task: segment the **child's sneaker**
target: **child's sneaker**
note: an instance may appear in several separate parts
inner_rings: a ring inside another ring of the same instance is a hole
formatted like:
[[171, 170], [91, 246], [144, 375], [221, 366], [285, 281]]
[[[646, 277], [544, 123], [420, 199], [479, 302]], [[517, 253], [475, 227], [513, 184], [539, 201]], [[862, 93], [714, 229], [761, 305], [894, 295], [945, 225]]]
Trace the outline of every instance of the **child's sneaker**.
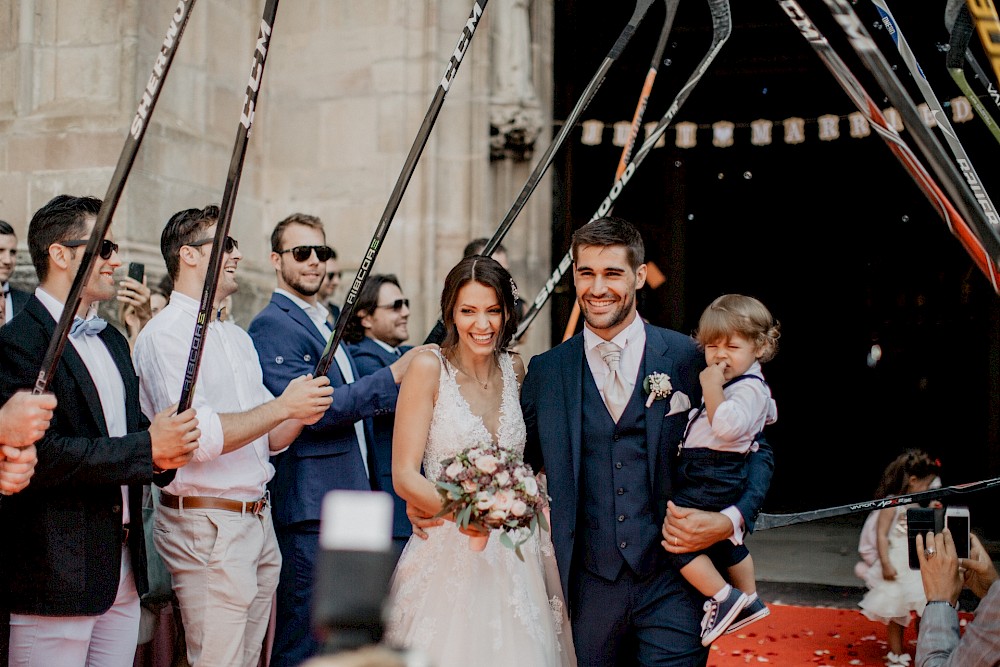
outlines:
[[748, 596], [736, 588], [732, 588], [727, 598], [721, 602], [710, 597], [704, 604], [705, 613], [701, 625], [701, 639], [703, 646], [710, 646], [715, 639], [721, 636], [748, 602]]
[[769, 615], [771, 610], [757, 597], [747, 604], [739, 613], [724, 634], [729, 634], [735, 632], [748, 625]]

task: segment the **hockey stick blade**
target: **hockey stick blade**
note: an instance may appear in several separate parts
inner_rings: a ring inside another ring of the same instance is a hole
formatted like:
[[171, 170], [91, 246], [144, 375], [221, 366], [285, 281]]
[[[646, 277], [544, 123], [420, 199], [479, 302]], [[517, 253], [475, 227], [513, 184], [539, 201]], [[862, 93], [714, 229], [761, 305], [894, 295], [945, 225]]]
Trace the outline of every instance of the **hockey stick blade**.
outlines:
[[[965, 74], [963, 63], [966, 59], [975, 60], [969, 49], [974, 28], [967, 7], [961, 4], [957, 15], [953, 21], [948, 21], [949, 16], [946, 9], [946, 23], [950, 32], [949, 48], [946, 58], [946, 66], [950, 75], [971, 105], [976, 114], [986, 126], [997, 141], [1000, 142], [1000, 127], [972, 88]], [[997, 93], [991, 82], [985, 81], [989, 91], [992, 95]], [[1000, 95], [995, 95], [994, 101], [1000, 103]]]
[[944, 487], [906, 495], [895, 496], [797, 513], [781, 514], [760, 513], [754, 523], [754, 531], [777, 528], [822, 519], [928, 501], [957, 494], [970, 493], [1000, 486], [1000, 477], [980, 481]]

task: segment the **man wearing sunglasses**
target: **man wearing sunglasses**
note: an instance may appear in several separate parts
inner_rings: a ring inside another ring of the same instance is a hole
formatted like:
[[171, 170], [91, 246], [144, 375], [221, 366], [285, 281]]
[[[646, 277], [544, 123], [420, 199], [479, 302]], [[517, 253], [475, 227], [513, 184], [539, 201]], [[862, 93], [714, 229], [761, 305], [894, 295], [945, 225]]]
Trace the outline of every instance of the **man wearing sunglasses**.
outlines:
[[317, 294], [318, 300], [326, 306], [330, 312], [330, 321], [331, 327], [335, 325], [337, 319], [340, 313], [340, 306], [333, 302], [334, 295], [341, 282], [342, 278], [340, 264], [336, 251], [331, 248], [332, 255], [326, 262], [326, 275]]
[[[370, 274], [358, 296], [351, 322], [346, 324], [344, 339], [350, 344], [348, 349], [362, 376], [369, 375], [392, 364], [413, 346], [402, 345], [408, 338], [409, 300], [403, 296], [397, 277], [391, 274]], [[392, 483], [391, 457], [394, 422], [394, 414], [373, 417], [372, 469], [378, 479], [379, 487], [392, 495], [394, 503], [393, 530], [393, 546], [397, 559], [412, 532], [412, 526], [406, 514], [406, 503], [395, 493]]]
[[[155, 545], [172, 577], [186, 634], [188, 662], [197, 665], [257, 666], [282, 562], [274, 531], [267, 485], [275, 471], [269, 457], [288, 448], [305, 425], [317, 421], [330, 405], [332, 390], [327, 379], [301, 374], [273, 394], [264, 386], [261, 368], [250, 336], [230, 321], [217, 318], [220, 305], [238, 290], [236, 274], [242, 255], [234, 238], [226, 237], [201, 363], [193, 392], [193, 405], [204, 428], [192, 463], [162, 489], [155, 515]], [[168, 305], [139, 333], [134, 354], [140, 377], [142, 409], [152, 411], [179, 400], [215, 238], [220, 209], [214, 205], [199, 209], [183, 209], [170, 218], [161, 235], [161, 251], [174, 286]]]
[[[140, 411], [138, 384], [125, 337], [96, 316], [97, 303], [114, 299], [118, 288], [113, 274], [121, 264], [114, 241], [104, 238], [82, 290], [78, 313], [49, 386], [57, 401], [48, 430], [36, 443], [37, 463], [29, 487], [3, 500], [0, 516], [0, 534], [7, 536], [0, 552], [0, 598], [10, 614], [10, 664], [29, 664], [81, 665], [100, 654], [103, 664], [132, 664], [140, 616], [139, 596], [148, 589], [141, 505], [143, 485], [153, 481], [154, 471], [178, 468], [190, 461], [200, 433], [193, 409], [174, 416], [174, 405], [146, 419]], [[20, 315], [0, 330], [0, 402], [8, 400], [16, 391], [32, 387], [78, 271], [102, 201], [97, 198], [58, 195], [37, 211], [28, 226], [28, 247], [40, 283]]]
[[[284, 561], [277, 596], [276, 628], [271, 667], [296, 666], [319, 649], [310, 629], [311, 597], [323, 496], [328, 490], [380, 490], [378, 477], [370, 472], [372, 463], [371, 417], [393, 414], [399, 385], [414, 353], [406, 354], [389, 366], [363, 378], [344, 348], [338, 345], [327, 376], [334, 387], [333, 404], [320, 421], [306, 428], [288, 451], [275, 458], [276, 473], [270, 487], [275, 509], [275, 526]], [[314, 216], [296, 213], [279, 222], [272, 232], [270, 261], [275, 270], [277, 286], [268, 305], [252, 320], [249, 331], [257, 350], [267, 386], [274, 392], [281, 391], [291, 378], [314, 370], [332, 333], [327, 320], [328, 312], [316, 296], [325, 277], [326, 262], [331, 255], [321, 220]]]

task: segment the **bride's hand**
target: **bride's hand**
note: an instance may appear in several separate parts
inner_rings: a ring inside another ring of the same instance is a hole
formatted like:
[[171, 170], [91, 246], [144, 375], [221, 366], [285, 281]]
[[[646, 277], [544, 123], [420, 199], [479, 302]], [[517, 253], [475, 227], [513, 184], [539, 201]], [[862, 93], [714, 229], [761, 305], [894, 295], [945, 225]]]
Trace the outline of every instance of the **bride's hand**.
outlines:
[[459, 531], [467, 536], [472, 537], [488, 536], [490, 532], [489, 528], [478, 523], [471, 523], [466, 527], [459, 526]]
[[406, 514], [411, 523], [414, 535], [423, 540], [428, 539], [428, 535], [425, 529], [432, 527], [443, 525], [445, 519], [441, 518], [436, 518], [408, 502], [406, 505]]

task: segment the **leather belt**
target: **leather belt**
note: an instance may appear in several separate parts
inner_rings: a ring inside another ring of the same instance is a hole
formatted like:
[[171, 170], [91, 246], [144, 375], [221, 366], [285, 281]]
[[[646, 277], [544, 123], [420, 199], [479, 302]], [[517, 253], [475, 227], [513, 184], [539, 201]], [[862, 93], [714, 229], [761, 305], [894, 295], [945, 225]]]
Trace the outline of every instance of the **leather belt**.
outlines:
[[269, 506], [269, 492], [256, 501], [242, 501], [213, 497], [187, 496], [177, 496], [161, 491], [160, 496], [160, 503], [164, 506], [179, 510], [186, 509], [217, 509], [249, 514], [256, 516], [260, 515]]

